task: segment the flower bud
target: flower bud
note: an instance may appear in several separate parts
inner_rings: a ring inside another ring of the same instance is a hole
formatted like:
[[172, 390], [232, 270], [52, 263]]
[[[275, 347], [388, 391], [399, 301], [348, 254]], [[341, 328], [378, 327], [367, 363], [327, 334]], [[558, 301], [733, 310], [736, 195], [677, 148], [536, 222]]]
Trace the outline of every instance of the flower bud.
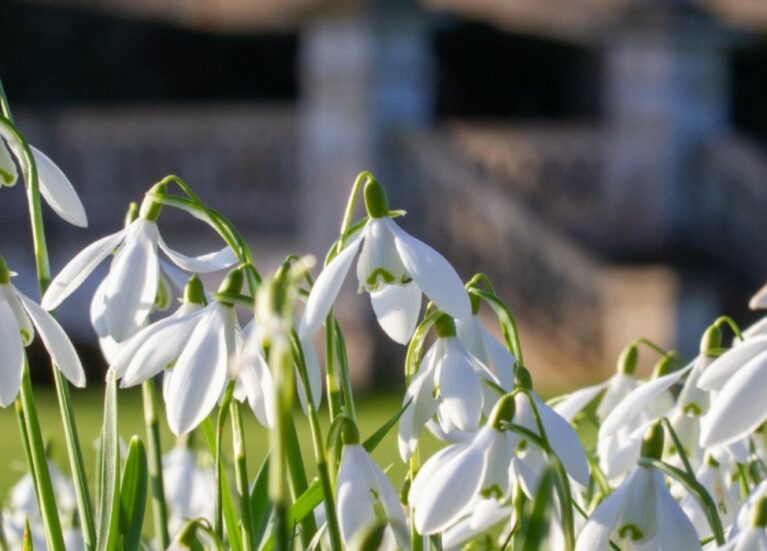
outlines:
[[532, 390], [532, 378], [530, 373], [525, 367], [520, 365], [515, 368], [514, 379], [514, 383], [516, 387]]
[[664, 432], [660, 422], [657, 422], [648, 428], [643, 437], [640, 456], [641, 457], [653, 459], [660, 459], [662, 455], [664, 444]]
[[203, 284], [197, 274], [193, 274], [189, 279], [184, 290], [184, 303], [205, 304], [206, 300]]
[[218, 290], [219, 293], [230, 293], [237, 294], [241, 292], [244, 281], [244, 275], [242, 269], [237, 268], [230, 271], [220, 286]]
[[700, 346], [700, 353], [702, 356], [713, 357], [719, 356], [721, 352], [722, 342], [722, 336], [721, 331], [717, 325], [710, 325], [704, 333], [701, 339]]
[[515, 413], [515, 401], [513, 393], [507, 393], [496, 403], [490, 414], [488, 422], [494, 429], [501, 431], [506, 430], [503, 426], [504, 424], [512, 421]]
[[632, 343], [625, 348], [621, 353], [616, 364], [616, 372], [628, 375], [634, 375], [637, 367], [639, 353], [638, 348], [635, 344]]
[[435, 325], [435, 329], [438, 337], [443, 338], [452, 337], [456, 337], [456, 329], [454, 321], [452, 317], [447, 314], [443, 314], [436, 320]]
[[[146, 196], [141, 205], [139, 216], [145, 219], [156, 222], [162, 209], [163, 205], [152, 198], [148, 196]], [[149, 193], [164, 194], [166, 190], [167, 186], [165, 183], [157, 183], [149, 191]]]
[[376, 179], [370, 179], [365, 186], [364, 191], [364, 199], [367, 212], [371, 219], [387, 217], [389, 212], [388, 199], [386, 193], [382, 185]]
[[750, 520], [752, 526], [763, 528], [767, 528], [767, 496], [762, 496], [755, 504], [751, 512]]

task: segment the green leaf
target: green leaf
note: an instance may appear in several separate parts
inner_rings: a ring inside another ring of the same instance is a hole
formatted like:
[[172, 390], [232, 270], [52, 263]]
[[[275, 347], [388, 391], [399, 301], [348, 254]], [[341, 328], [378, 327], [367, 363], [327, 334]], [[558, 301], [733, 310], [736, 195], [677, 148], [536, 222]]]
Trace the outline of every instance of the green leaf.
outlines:
[[225, 546], [217, 536], [206, 520], [202, 519], [195, 519], [188, 522], [179, 532], [175, 538], [172, 548], [178, 550], [187, 549], [191, 551], [225, 551]]
[[103, 426], [101, 434], [101, 449], [99, 459], [100, 488], [97, 545], [97, 551], [111, 551], [119, 549], [119, 519], [120, 507], [119, 480], [118, 475], [120, 456], [119, 447], [116, 375], [112, 369], [107, 374]]
[[120, 493], [120, 529], [123, 539], [123, 547], [130, 551], [137, 550], [139, 547], [146, 504], [148, 485], [148, 471], [146, 451], [140, 438], [134, 435], [130, 443], [128, 454], [123, 471]]
[[409, 399], [398, 412], [387, 421], [375, 432], [363, 442], [363, 447], [371, 454], [398, 421], [411, 402]]
[[250, 499], [252, 519], [253, 535], [253, 544], [255, 548], [258, 548], [265, 534], [272, 512], [272, 505], [268, 498], [269, 470], [269, 455], [264, 460], [259, 470], [250, 493]]
[[22, 539], [22, 551], [33, 551], [33, 541], [32, 539], [29, 519], [28, 516], [25, 520], [24, 529]]

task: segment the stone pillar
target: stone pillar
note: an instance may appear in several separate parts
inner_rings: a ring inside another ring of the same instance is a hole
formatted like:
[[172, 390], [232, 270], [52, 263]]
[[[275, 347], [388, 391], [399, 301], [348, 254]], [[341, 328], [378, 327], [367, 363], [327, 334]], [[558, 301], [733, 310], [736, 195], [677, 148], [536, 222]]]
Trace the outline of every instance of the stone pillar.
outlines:
[[714, 19], [683, 1], [662, 0], [645, 4], [627, 13], [621, 23], [614, 28], [604, 47], [604, 91], [609, 140], [605, 198], [615, 241], [612, 245], [627, 254], [652, 253], [675, 244], [682, 238], [692, 222], [688, 196], [692, 166], [690, 162], [697, 145], [727, 129], [729, 98], [725, 34]]
[[[412, 0], [372, 0], [351, 7], [321, 11], [308, 21], [301, 34], [300, 67], [301, 98], [300, 102], [301, 192], [295, 215], [302, 216], [301, 247], [322, 259], [328, 247], [336, 237], [352, 184], [357, 174], [364, 169], [372, 170], [388, 189], [393, 208], [400, 208], [409, 195], [405, 179], [397, 168], [396, 137], [399, 132], [421, 126], [429, 121], [433, 110], [431, 52], [429, 47], [426, 23]], [[391, 362], [385, 362], [391, 346], [372, 337], [381, 333], [377, 327], [373, 334], [368, 296], [351, 297], [347, 292], [337, 311], [346, 329], [352, 366], [359, 371], [354, 374], [356, 382], [365, 383], [369, 378], [370, 368], [378, 369], [382, 375], [392, 373]]]

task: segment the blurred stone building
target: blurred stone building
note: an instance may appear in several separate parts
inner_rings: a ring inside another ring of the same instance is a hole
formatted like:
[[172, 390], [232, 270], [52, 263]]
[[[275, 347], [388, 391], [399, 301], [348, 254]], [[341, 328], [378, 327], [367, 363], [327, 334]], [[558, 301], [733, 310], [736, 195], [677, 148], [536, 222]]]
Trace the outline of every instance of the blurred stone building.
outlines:
[[[268, 271], [288, 252], [323, 254], [335, 236], [350, 185], [358, 171], [370, 167], [389, 188], [394, 206], [411, 210], [405, 226], [443, 251], [466, 279], [477, 269], [487, 272], [520, 320], [529, 366], [555, 383], [562, 375], [595, 379], [607, 370], [625, 343], [640, 335], [694, 355], [699, 332], [720, 312], [749, 320], [744, 301], [767, 274], [767, 256], [758, 252], [759, 238], [767, 229], [767, 158], [761, 145], [767, 130], [760, 80], [767, 76], [767, 8], [747, 0], [410, 0], [250, 2], [239, 0], [9, 0], [0, 4], [0, 73], [25, 134], [60, 163], [82, 196], [92, 224], [85, 233], [47, 217], [54, 272], [86, 243], [119, 227], [125, 206], [165, 174], [177, 173], [249, 235], [260, 265]], [[351, 283], [341, 308], [360, 382], [374, 369], [380, 379], [397, 379], [402, 350], [373, 336], [367, 297], [355, 297]], [[0, 246], [18, 272], [32, 273], [33, 265], [24, 243], [27, 222], [20, 193], [1, 191]], [[215, 236], [198, 222], [176, 213], [162, 219], [169, 241], [198, 253], [216, 246]], [[95, 279], [59, 312], [83, 343], [93, 342], [86, 314]]]

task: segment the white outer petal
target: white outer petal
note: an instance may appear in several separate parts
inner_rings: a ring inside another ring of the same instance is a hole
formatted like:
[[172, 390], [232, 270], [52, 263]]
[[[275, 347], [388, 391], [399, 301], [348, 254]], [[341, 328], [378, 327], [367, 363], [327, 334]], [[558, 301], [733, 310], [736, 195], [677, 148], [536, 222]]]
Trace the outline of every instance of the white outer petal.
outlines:
[[398, 495], [390, 481], [380, 468], [369, 456], [366, 452], [369, 469], [374, 476], [374, 485], [398, 544], [399, 548], [405, 550], [409, 549], [409, 534], [408, 527]]
[[421, 432], [426, 422], [433, 417], [437, 409], [437, 403], [433, 396], [434, 384], [434, 374], [433, 367], [425, 365], [412, 380], [407, 390], [402, 405], [410, 403], [403, 413], [400, 419], [398, 435], [398, 444], [400, 455], [404, 462], [408, 460], [416, 450]]
[[567, 421], [540, 400], [536, 398], [536, 405], [548, 439], [552, 449], [556, 454], [571, 477], [582, 485], [587, 486], [590, 478], [590, 473], [585, 451], [577, 434]]
[[157, 250], [158, 229], [156, 223], [143, 219], [138, 219], [129, 226], [124, 245], [115, 256], [110, 269], [106, 291], [106, 301], [105, 318], [110, 335], [120, 342], [134, 334], [143, 323], [153, 308], [159, 283], [159, 262]]
[[753, 310], [762, 309], [767, 308], [767, 283], [757, 291], [754, 296], [750, 299], [749, 304], [749, 308]]
[[179, 436], [186, 433], [198, 425], [212, 411], [226, 384], [228, 372], [227, 366], [229, 354], [227, 343], [225, 323], [228, 315], [234, 313], [225, 311], [226, 306], [216, 304], [214, 309], [198, 323], [189, 340], [189, 344], [184, 350], [176, 363], [166, 397], [168, 423], [175, 435]]
[[0, 285], [0, 292], [3, 296], [2, 299], [6, 300], [8, 305], [14, 314], [19, 331], [22, 338], [22, 342], [24, 346], [28, 346], [34, 340], [35, 332], [34, 326], [16, 293], [15, 287], [11, 283]]
[[121, 352], [115, 367], [118, 375], [122, 374], [121, 387], [128, 387], [140, 384], [161, 372], [179, 358], [185, 347], [190, 344], [190, 340], [196, 326], [207, 313], [217, 305], [212, 304], [204, 308], [197, 305], [180, 308], [173, 316], [157, 322], [143, 329], [132, 338], [126, 342], [125, 350]]
[[617, 406], [605, 419], [599, 431], [599, 437], [601, 438], [614, 432], [640, 414], [649, 406], [651, 402], [683, 377], [688, 372], [692, 369], [694, 362], [688, 366], [672, 373], [647, 382], [635, 389], [623, 400]]
[[747, 339], [742, 343], [728, 350], [709, 365], [703, 372], [698, 382], [698, 387], [704, 390], [714, 391], [719, 390], [727, 383], [738, 370], [757, 358], [761, 358], [762, 362], [766, 361], [767, 343], [767, 335]]
[[2, 353], [0, 357], [0, 406], [6, 407], [13, 403], [19, 392], [24, 362], [24, 354], [21, 336], [13, 311], [5, 298], [0, 295], [0, 349]]
[[16, 293], [35, 326], [54, 363], [72, 384], [81, 388], [86, 385], [85, 373], [73, 345], [57, 321], [43, 308], [16, 289]]
[[[680, 551], [691, 551], [701, 549], [697, 534], [694, 527], [679, 505], [670, 494], [665, 484], [663, 477], [659, 472], [655, 472], [656, 498], [657, 532], [653, 542], [648, 542], [647, 549], [656, 549]], [[646, 547], [642, 545], [640, 549]]]
[[15, 163], [1, 136], [0, 139], [0, 187], [4, 186], [11, 187], [15, 185], [18, 179], [18, 171]]
[[48, 311], [53, 310], [65, 299], [76, 290], [101, 261], [108, 257], [111, 253], [123, 240], [128, 230], [124, 229], [116, 233], [104, 237], [89, 245], [74, 257], [59, 273], [53, 280], [42, 299], [41, 306]]
[[30, 146], [38, 170], [39, 190], [45, 200], [60, 217], [70, 223], [79, 227], [87, 227], [88, 223], [86, 212], [78, 195], [71, 183], [63, 172], [52, 160], [39, 150], [34, 147]]
[[590, 403], [595, 399], [597, 395], [605, 389], [609, 383], [609, 380], [602, 383], [577, 390], [565, 396], [562, 400], [555, 402], [553, 409], [568, 422], [572, 422], [579, 413]]
[[435, 376], [436, 383], [440, 390], [439, 407], [440, 414], [453, 425], [460, 430], [467, 431], [475, 430], [479, 423], [482, 411], [483, 395], [480, 381], [474, 371], [467, 353], [456, 337], [449, 337], [445, 339], [444, 358], [438, 360]]
[[459, 519], [462, 512], [480, 489], [486, 464], [486, 449], [492, 436], [493, 428], [484, 427], [478, 432], [474, 441], [462, 451], [445, 462], [443, 467], [430, 477], [428, 491], [422, 494], [415, 507], [415, 526], [419, 533], [428, 535], [443, 531]]
[[764, 406], [764, 398], [767, 387], [767, 370], [761, 361], [751, 361], [744, 367], [736, 372], [716, 396], [711, 406], [709, 413], [701, 419], [701, 445], [705, 447], [716, 445], [726, 444], [742, 438], [758, 427], [767, 417], [767, 410]]
[[316, 280], [307, 300], [299, 326], [298, 333], [302, 339], [310, 336], [318, 330], [332, 307], [345, 279], [355, 255], [362, 241], [362, 234], [346, 245], [345, 249], [340, 253], [325, 267]]
[[344, 541], [347, 545], [358, 531], [376, 520], [373, 495], [371, 491], [373, 487], [373, 482], [367, 460], [367, 454], [360, 444], [344, 446], [338, 473], [336, 485], [336, 504], [339, 526]]
[[407, 344], [412, 336], [416, 326], [420, 312], [422, 293], [414, 282], [403, 285], [395, 284], [383, 286], [381, 290], [370, 292], [372, 306], [379, 324], [384, 331], [391, 339], [400, 344]]
[[424, 243], [404, 232], [394, 221], [387, 217], [384, 221], [394, 236], [397, 250], [406, 269], [417, 285], [436, 305], [439, 309], [458, 319], [464, 320], [471, 318], [471, 309], [469, 300], [461, 279], [450, 263], [439, 253]]
[[577, 537], [575, 551], [600, 551], [609, 549], [608, 545], [610, 536], [620, 519], [628, 493], [630, 487], [626, 484], [622, 484], [599, 505], [589, 518]]
[[104, 316], [105, 307], [106, 287], [107, 279], [105, 278], [98, 285], [90, 303], [89, 312], [91, 323], [98, 337], [103, 338], [108, 337], [108, 330]]
[[174, 250], [165, 243], [161, 236], [158, 236], [158, 244], [161, 249], [175, 265], [187, 271], [200, 274], [213, 272], [224, 269], [237, 263], [238, 258], [229, 246], [223, 248], [214, 252], [194, 257], [191, 257]]

